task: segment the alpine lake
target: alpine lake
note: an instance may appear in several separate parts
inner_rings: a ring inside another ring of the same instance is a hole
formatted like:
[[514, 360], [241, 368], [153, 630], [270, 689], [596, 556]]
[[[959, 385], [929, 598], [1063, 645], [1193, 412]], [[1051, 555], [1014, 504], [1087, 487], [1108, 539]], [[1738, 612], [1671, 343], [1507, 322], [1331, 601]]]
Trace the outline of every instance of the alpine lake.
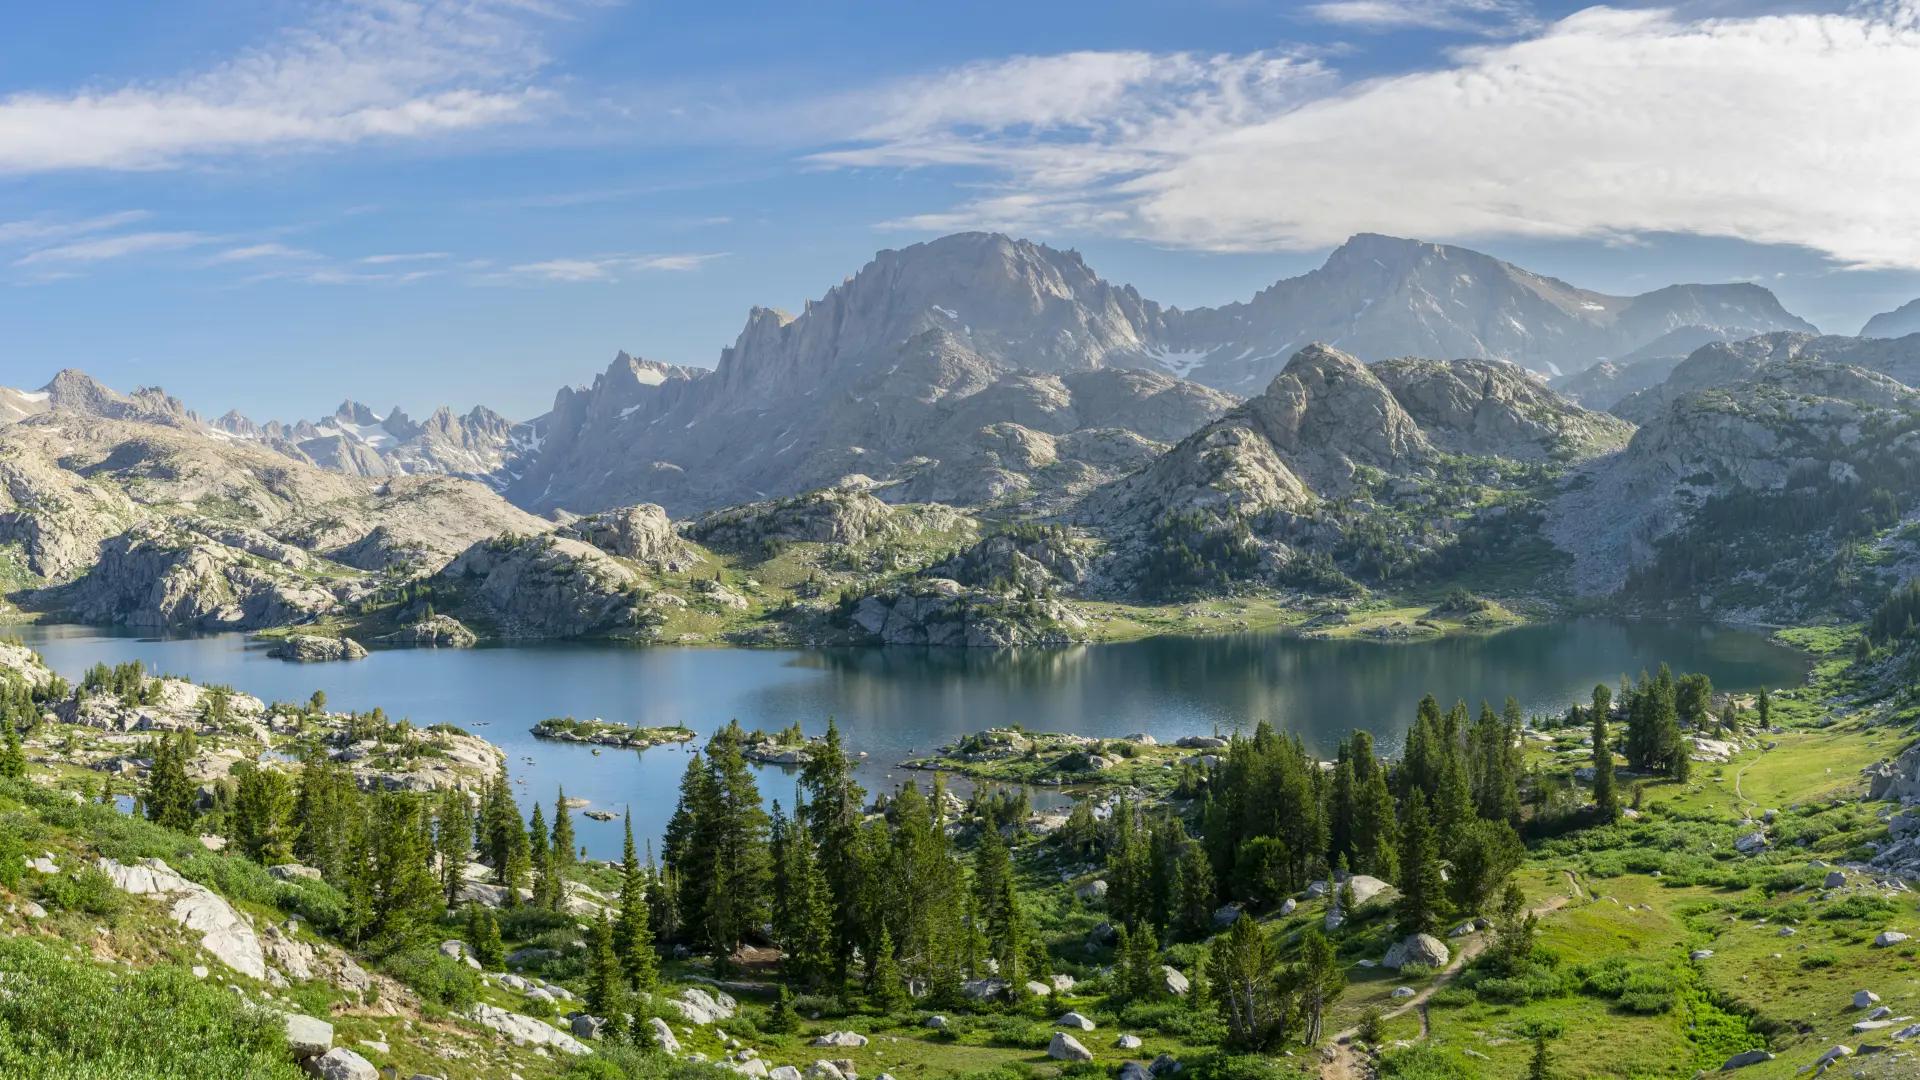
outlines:
[[[234, 687], [269, 701], [302, 701], [322, 689], [332, 710], [383, 708], [420, 726], [451, 722], [504, 748], [523, 810], [553, 800], [558, 787], [598, 809], [632, 814], [637, 838], [658, 838], [671, 814], [688, 755], [730, 720], [771, 732], [798, 723], [813, 736], [833, 717], [870, 793], [931, 776], [900, 768], [899, 762], [990, 726], [1113, 737], [1145, 732], [1160, 740], [1247, 731], [1264, 719], [1323, 754], [1357, 727], [1372, 731], [1384, 752], [1396, 752], [1420, 697], [1431, 692], [1443, 703], [1517, 700], [1528, 714], [1559, 712], [1593, 688], [1667, 663], [1677, 672], [1704, 671], [1717, 689], [1743, 691], [1796, 685], [1807, 673], [1810, 658], [1755, 631], [1696, 624], [1580, 618], [1421, 641], [1321, 640], [1279, 631], [1159, 637], [1125, 643], [1002, 651], [912, 648], [761, 649], [636, 646], [602, 643], [519, 644], [463, 649], [378, 649], [362, 661], [302, 664], [270, 658], [267, 643], [239, 634], [161, 638], [66, 624], [8, 628], [69, 679], [96, 662], [139, 660], [154, 671]], [[686, 726], [700, 738], [641, 751], [541, 740], [528, 731], [540, 719], [567, 715], [648, 726]], [[576, 817], [578, 836], [593, 858], [619, 858], [621, 826]], [[797, 769], [757, 766], [763, 797], [791, 805]], [[1060, 805], [1063, 793], [1040, 788], [1035, 805]]]

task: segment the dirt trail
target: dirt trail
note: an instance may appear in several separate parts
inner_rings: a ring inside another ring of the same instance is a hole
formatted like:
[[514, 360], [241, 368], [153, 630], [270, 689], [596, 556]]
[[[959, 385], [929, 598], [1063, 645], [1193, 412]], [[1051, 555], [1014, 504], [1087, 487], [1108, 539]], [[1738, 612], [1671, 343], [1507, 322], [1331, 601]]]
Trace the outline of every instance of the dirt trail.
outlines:
[[[1433, 977], [1429, 984], [1396, 1007], [1381, 1014], [1383, 1020], [1396, 1018], [1416, 1009], [1420, 1020], [1420, 1038], [1425, 1040], [1431, 1034], [1427, 1004], [1434, 993], [1454, 980], [1469, 962], [1483, 952], [1490, 943], [1490, 936], [1484, 931], [1462, 939], [1444, 968]], [[1368, 1080], [1374, 1075], [1370, 1065], [1354, 1044], [1359, 1029], [1355, 1027], [1335, 1033], [1323, 1055], [1321, 1080]], [[1564, 871], [1573, 895], [1556, 896], [1528, 910], [1529, 914], [1541, 917], [1586, 897], [1572, 871]]]

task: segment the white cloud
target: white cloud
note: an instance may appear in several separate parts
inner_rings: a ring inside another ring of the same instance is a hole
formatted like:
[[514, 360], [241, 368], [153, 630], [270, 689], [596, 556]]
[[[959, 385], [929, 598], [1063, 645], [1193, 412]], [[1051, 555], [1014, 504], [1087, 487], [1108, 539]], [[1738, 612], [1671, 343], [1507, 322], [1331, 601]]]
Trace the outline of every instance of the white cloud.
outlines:
[[444, 260], [450, 257], [448, 252], [427, 252], [385, 253], [362, 257], [359, 261], [369, 265], [385, 265], [408, 262]]
[[229, 248], [213, 255], [207, 261], [214, 264], [274, 260], [309, 260], [321, 257], [314, 252], [274, 242], [267, 242]]
[[95, 263], [155, 252], [173, 251], [205, 245], [216, 239], [203, 233], [191, 231], [148, 231], [121, 234], [76, 241], [36, 250], [15, 261], [16, 266]]
[[601, 255], [586, 257], [560, 258], [517, 264], [500, 273], [489, 275], [489, 280], [501, 281], [517, 279], [567, 283], [617, 282], [623, 273], [653, 271], [662, 272], [682, 272], [696, 269], [708, 262], [724, 257], [724, 253], [679, 253], [658, 255]]
[[198, 156], [431, 135], [465, 130], [524, 118], [546, 94], [531, 81], [546, 60], [533, 40], [530, 18], [539, 18], [535, 6], [510, 0], [354, 0], [318, 9], [312, 21], [211, 70], [161, 82], [86, 88], [70, 92], [24, 91], [0, 98], [0, 173], [76, 169], [147, 169], [171, 167]]
[[1518, 32], [1535, 25], [1530, 4], [1522, 0], [1326, 0], [1306, 5], [1308, 14], [1326, 22], [1368, 30], [1428, 29], [1496, 35]]
[[[1520, 39], [1462, 50], [1439, 70], [1341, 84], [1315, 61], [1264, 54], [1233, 56], [1090, 54], [1023, 59], [874, 93], [889, 115], [816, 160], [834, 166], [940, 166], [977, 173], [987, 190], [962, 206], [893, 223], [922, 229], [998, 224], [1028, 231], [1091, 227], [1166, 244], [1213, 250], [1317, 249], [1366, 229], [1445, 240], [1508, 236], [1619, 238], [1662, 231], [1808, 247], [1848, 266], [1920, 268], [1920, 30], [1913, 3], [1843, 12], [1692, 19], [1671, 11], [1591, 8]], [[998, 87], [983, 101], [967, 100], [970, 86]]]
[[75, 236], [81, 236], [115, 229], [144, 220], [149, 216], [147, 212], [135, 210], [110, 213], [82, 219], [71, 219], [40, 217], [13, 221], [0, 222], [0, 246], [44, 244]]

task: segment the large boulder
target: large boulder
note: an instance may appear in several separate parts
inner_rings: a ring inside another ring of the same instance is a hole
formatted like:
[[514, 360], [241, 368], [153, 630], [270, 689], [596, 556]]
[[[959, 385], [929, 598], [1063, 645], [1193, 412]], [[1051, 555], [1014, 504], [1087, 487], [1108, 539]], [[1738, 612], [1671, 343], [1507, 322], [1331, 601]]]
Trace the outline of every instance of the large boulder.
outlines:
[[334, 1033], [333, 1025], [326, 1021], [302, 1014], [286, 1014], [284, 1018], [285, 1031], [288, 1044], [295, 1057], [301, 1059], [324, 1055], [331, 1049]]
[[1171, 966], [1162, 965], [1156, 969], [1157, 980], [1161, 989], [1170, 994], [1178, 996], [1185, 996], [1190, 991], [1190, 983], [1186, 976]]
[[821, 1035], [812, 1040], [810, 1046], [826, 1048], [858, 1048], [866, 1046], [869, 1040], [867, 1036], [851, 1031], [835, 1031]]
[[1066, 1061], [1091, 1061], [1095, 1057], [1083, 1044], [1064, 1032], [1054, 1032], [1047, 1053], [1051, 1059]]
[[372, 1064], [355, 1052], [344, 1048], [333, 1048], [324, 1054], [307, 1060], [303, 1066], [308, 1072], [322, 1080], [379, 1080], [379, 1073]]
[[1057, 1018], [1055, 1022], [1056, 1026], [1083, 1031], [1091, 1031], [1096, 1029], [1096, 1023], [1088, 1017], [1076, 1011], [1070, 1011]]
[[652, 1033], [653, 1039], [658, 1048], [667, 1054], [676, 1055], [680, 1052], [680, 1045], [677, 1038], [671, 1028], [663, 1018], [653, 1017], [648, 1019], [648, 1026]]
[[1396, 970], [1411, 965], [1419, 965], [1435, 969], [1443, 967], [1450, 957], [1449, 948], [1439, 939], [1427, 933], [1418, 933], [1409, 936], [1391, 947], [1381, 962], [1384, 967]]

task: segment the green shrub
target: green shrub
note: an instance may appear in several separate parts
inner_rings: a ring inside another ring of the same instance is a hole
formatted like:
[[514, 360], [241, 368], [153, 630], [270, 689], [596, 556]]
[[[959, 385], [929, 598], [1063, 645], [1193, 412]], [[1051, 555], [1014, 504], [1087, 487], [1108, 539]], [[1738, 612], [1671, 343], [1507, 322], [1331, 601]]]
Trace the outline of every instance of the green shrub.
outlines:
[[79, 912], [99, 916], [109, 916], [119, 911], [126, 899], [104, 872], [89, 866], [82, 866], [68, 872], [47, 878], [40, 885], [40, 896], [51, 906], [57, 909]]
[[1476, 1073], [1450, 1058], [1441, 1051], [1429, 1045], [1422, 1044], [1390, 1051], [1383, 1055], [1380, 1065], [1380, 1076], [1385, 1080], [1476, 1080]]
[[250, 1080], [302, 1080], [303, 1074], [292, 1064], [278, 1017], [246, 1006], [232, 994], [168, 965], [117, 977], [111, 970], [65, 959], [34, 940], [0, 940], [0, 971], [6, 974], [7, 995], [0, 996], [0, 1075], [12, 1080], [201, 1080], [208, 1077], [246, 1077]]
[[426, 946], [418, 946], [388, 955], [380, 964], [388, 973], [417, 992], [424, 1000], [450, 1010], [464, 1009], [478, 999], [481, 987], [479, 974], [462, 962]]
[[563, 1080], [737, 1080], [738, 1074], [711, 1064], [678, 1060], [667, 1054], [614, 1044], [598, 1045], [594, 1054], [573, 1059], [562, 1076]]

